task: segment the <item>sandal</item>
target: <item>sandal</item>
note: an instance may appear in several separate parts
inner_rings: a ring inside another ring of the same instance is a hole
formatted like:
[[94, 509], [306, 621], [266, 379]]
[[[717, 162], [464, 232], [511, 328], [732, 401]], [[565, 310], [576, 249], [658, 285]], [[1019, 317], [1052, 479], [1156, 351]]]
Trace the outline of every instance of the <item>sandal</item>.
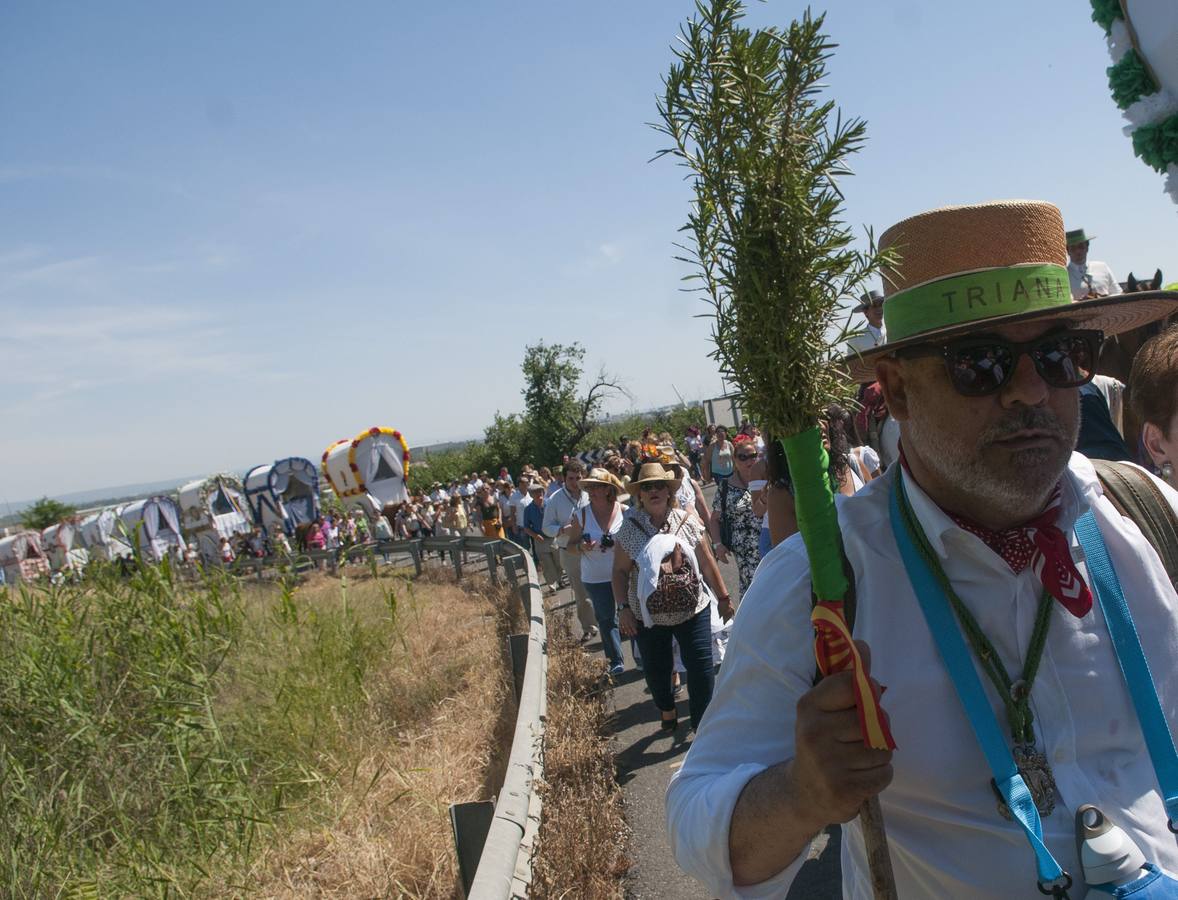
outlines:
[[661, 729], [665, 731], [673, 731], [677, 729], [677, 712], [674, 712], [671, 718], [661, 717]]

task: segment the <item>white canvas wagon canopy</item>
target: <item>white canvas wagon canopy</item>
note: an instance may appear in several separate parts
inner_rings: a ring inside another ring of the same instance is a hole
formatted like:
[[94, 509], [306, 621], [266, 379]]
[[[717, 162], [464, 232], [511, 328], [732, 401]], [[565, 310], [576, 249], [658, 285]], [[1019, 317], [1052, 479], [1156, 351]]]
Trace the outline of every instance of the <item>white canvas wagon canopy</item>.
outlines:
[[132, 555], [132, 548], [126, 541], [119, 526], [118, 508], [108, 507], [83, 519], [78, 527], [83, 542], [91, 558], [110, 561]]
[[318, 517], [320, 509], [319, 492], [319, 480], [315, 465], [305, 458], [291, 457], [266, 465], [256, 466], [247, 473], [244, 482], [246, 499], [255, 522], [269, 534], [282, 530], [293, 537], [298, 526], [312, 522]]
[[58, 572], [69, 571], [81, 571], [89, 561], [89, 553], [83, 542], [79, 521], [75, 519], [69, 519], [44, 529], [41, 534], [42, 544], [53, 570]]
[[121, 531], [138, 547], [143, 558], [159, 563], [173, 546], [183, 546], [183, 539], [180, 529], [180, 509], [170, 497], [158, 496], [128, 504], [120, 509], [118, 515]]
[[200, 555], [207, 562], [220, 561], [220, 539], [250, 532], [251, 527], [245, 495], [240, 481], [234, 475], [218, 474], [201, 480], [188, 483], [179, 489], [179, 502], [181, 513], [181, 524], [189, 539], [196, 541]]
[[361, 507], [372, 516], [378, 515], [387, 504], [405, 502], [409, 499], [406, 484], [410, 456], [408, 446], [400, 431], [382, 427], [374, 427], [358, 434], [354, 439], [337, 441], [324, 452], [322, 459], [322, 469], [333, 490], [345, 505]]
[[42, 576], [48, 576], [50, 572], [49, 562], [43, 549], [40, 534], [35, 531], [21, 531], [0, 541], [0, 566], [3, 570], [7, 582], [30, 581]]

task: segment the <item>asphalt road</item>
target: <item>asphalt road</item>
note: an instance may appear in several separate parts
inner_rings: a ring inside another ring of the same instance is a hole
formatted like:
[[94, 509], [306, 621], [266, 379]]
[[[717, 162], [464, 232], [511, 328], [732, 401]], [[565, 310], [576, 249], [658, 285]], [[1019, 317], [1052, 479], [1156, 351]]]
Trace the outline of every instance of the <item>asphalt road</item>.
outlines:
[[[686, 721], [686, 696], [680, 698], [680, 728], [670, 736], [660, 730], [658, 713], [652, 702], [641, 672], [634, 668], [628, 642], [624, 648], [627, 670], [614, 681], [613, 700], [616, 730], [614, 740], [618, 780], [624, 792], [627, 819], [632, 830], [631, 853], [633, 864], [626, 878], [626, 896], [635, 900], [707, 900], [712, 896], [702, 884], [684, 873], [674, 861], [666, 835], [663, 797], [671, 776], [681, 764], [691, 741]], [[816, 842], [811, 856], [789, 893], [790, 900], [837, 900], [842, 897], [839, 864], [839, 831], [836, 827]], [[735, 564], [721, 564], [722, 576], [735, 597], [739, 582]], [[554, 609], [571, 609], [571, 591], [563, 589], [549, 602]], [[586, 652], [601, 654], [600, 641], [586, 642]], [[713, 491], [709, 488], [704, 491], [709, 503]], [[574, 631], [579, 627], [572, 616]]]

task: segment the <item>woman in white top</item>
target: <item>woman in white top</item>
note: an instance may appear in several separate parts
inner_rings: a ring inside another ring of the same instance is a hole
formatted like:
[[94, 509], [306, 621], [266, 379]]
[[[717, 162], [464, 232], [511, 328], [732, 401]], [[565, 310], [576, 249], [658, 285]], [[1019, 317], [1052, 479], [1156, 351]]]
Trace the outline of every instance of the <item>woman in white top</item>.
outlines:
[[708, 452], [705, 457], [705, 477], [717, 482], [731, 476], [734, 470], [734, 463], [733, 458], [734, 446], [728, 439], [727, 427], [721, 426], [716, 429], [716, 437], [707, 448]]
[[619, 500], [626, 497], [622, 484], [616, 476], [602, 468], [594, 468], [579, 484], [588, 491], [589, 504], [573, 513], [567, 549], [580, 555], [580, 575], [586, 591], [592, 603], [602, 641], [603, 651], [609, 663], [611, 675], [620, 675], [624, 670], [620, 635], [612, 587], [615, 538], [624, 521], [623, 507]]
[[873, 480], [880, 475], [880, 458], [872, 447], [865, 445], [850, 448], [849, 465], [849, 472], [856, 492], [862, 488], [867, 482]]

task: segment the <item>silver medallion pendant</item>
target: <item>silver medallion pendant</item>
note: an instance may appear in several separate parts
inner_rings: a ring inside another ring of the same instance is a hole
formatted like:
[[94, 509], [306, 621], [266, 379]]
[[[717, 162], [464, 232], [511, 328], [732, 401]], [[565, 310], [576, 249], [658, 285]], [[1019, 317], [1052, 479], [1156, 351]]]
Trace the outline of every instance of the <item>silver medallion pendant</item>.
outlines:
[[[1041, 817], [1050, 816], [1055, 807], [1056, 785], [1045, 755], [1037, 750], [1034, 744], [1017, 744], [1013, 747], [1012, 754], [1016, 767], [1028, 789]], [[1014, 817], [1004, 799], [998, 794], [998, 812], [1009, 821], [1013, 821]]]

